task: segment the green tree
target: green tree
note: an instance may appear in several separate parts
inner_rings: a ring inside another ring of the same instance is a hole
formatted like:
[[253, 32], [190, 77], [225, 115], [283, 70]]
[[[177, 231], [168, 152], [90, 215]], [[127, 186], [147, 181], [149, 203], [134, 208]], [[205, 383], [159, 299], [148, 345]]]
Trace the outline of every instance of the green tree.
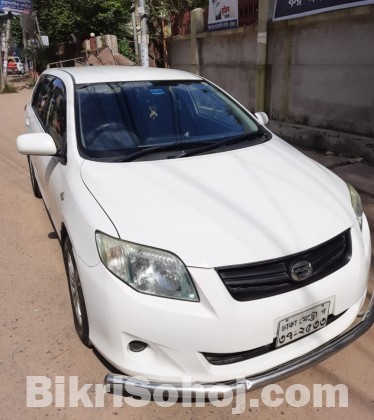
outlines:
[[[137, 0], [34, 0], [33, 5], [39, 20], [39, 24], [41, 29], [44, 34], [48, 35], [53, 43], [63, 42], [67, 42], [73, 33], [79, 40], [88, 38], [90, 33], [93, 32], [98, 35], [108, 33], [116, 34], [119, 39], [125, 38], [127, 34], [126, 29], [126, 24], [130, 21], [131, 15], [130, 9], [133, 3], [137, 4]], [[171, 16], [181, 14], [196, 7], [204, 7], [208, 4], [208, 0], [145, 0], [149, 7], [149, 14], [148, 18], [151, 36], [156, 37], [160, 35], [159, 27], [157, 23], [163, 16], [167, 21]]]
[[163, 20], [165, 25], [178, 24], [184, 13], [198, 7], [206, 7], [209, 0], [146, 0], [149, 6], [148, 25], [150, 38], [153, 44], [156, 57], [161, 63], [164, 59], [163, 55], [162, 38], [163, 36], [161, 22]]
[[93, 32], [98, 35], [108, 33], [116, 34], [118, 38], [125, 36], [126, 24], [130, 18], [130, 12], [131, 0], [56, 0], [52, 1], [48, 0], [34, 0], [34, 8], [38, 18], [41, 31], [50, 37], [52, 43], [65, 42], [69, 41], [72, 34], [78, 39], [81, 40], [88, 38], [90, 33]]
[[19, 17], [13, 17], [12, 19], [11, 26], [11, 30], [10, 41], [12, 46], [19, 49], [23, 49], [23, 36], [22, 29], [21, 29]]
[[79, 27], [80, 17], [77, 15], [74, 2], [70, 0], [56, 0], [52, 1], [48, 0], [34, 0], [33, 6], [38, 18], [40, 28], [43, 33], [49, 36], [52, 42], [57, 43], [67, 41], [73, 32], [74, 35]]
[[[42, 33], [49, 36], [52, 45], [64, 42], [69, 42], [73, 36], [79, 41], [89, 38], [91, 32], [100, 35], [108, 33], [116, 35], [119, 41], [120, 51], [126, 54], [129, 58], [133, 58], [132, 43], [132, 37], [128, 30], [128, 24], [131, 20], [131, 7], [134, 2], [137, 6], [138, 0], [33, 0], [33, 6], [38, 18], [40, 28]], [[149, 7], [148, 22], [150, 38], [155, 46], [155, 50], [162, 51], [161, 45], [162, 38], [160, 22], [162, 18], [167, 25], [173, 16], [180, 16], [186, 11], [198, 7], [203, 7], [208, 4], [208, 0], [145, 0]]]

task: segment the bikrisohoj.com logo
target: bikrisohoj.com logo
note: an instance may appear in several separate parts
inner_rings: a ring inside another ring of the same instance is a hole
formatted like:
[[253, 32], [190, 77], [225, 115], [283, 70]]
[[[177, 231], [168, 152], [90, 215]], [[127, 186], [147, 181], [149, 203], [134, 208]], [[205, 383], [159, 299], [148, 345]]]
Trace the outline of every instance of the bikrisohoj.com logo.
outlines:
[[[302, 384], [294, 384], [284, 389], [279, 384], [270, 384], [261, 389], [260, 398], [250, 398], [250, 394], [245, 394], [252, 384], [247, 380], [238, 380], [233, 386], [219, 385], [206, 387], [201, 384], [192, 384], [188, 377], [183, 378], [182, 386], [175, 386], [171, 384], [160, 384], [151, 391], [143, 385], [149, 381], [139, 377], [130, 378], [124, 385], [119, 382], [113, 385], [95, 384], [80, 384], [78, 376], [57, 376], [53, 378], [46, 376], [26, 376], [26, 405], [30, 408], [44, 408], [53, 405], [57, 407], [75, 407], [96, 408], [111, 407], [120, 408], [127, 405], [133, 407], [143, 407], [149, 404], [156, 404], [162, 407], [170, 407], [178, 403], [183, 407], [203, 407], [210, 404], [216, 407], [231, 407], [232, 414], [241, 414], [248, 408], [270, 407], [274, 408], [283, 405], [299, 408], [309, 405], [320, 408], [325, 407], [348, 407], [348, 387], [343, 384], [315, 384], [310, 388]], [[142, 386], [138, 386], [141, 379]]]

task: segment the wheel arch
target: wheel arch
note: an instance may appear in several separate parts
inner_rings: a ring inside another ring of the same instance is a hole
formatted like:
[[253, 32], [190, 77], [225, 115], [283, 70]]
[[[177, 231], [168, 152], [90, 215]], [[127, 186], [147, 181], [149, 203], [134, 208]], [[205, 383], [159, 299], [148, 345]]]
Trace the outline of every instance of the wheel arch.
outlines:
[[69, 237], [67, 229], [64, 223], [61, 224], [60, 234], [60, 238], [61, 246], [63, 246], [65, 241], [67, 237]]

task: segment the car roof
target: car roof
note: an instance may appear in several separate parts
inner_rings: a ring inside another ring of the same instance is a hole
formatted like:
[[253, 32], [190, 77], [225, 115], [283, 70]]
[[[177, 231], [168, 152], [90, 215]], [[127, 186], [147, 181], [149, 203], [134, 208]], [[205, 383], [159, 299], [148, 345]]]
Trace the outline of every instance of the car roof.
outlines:
[[158, 68], [148, 68], [136, 66], [83, 66], [81, 67], [69, 67], [54, 69], [49, 69], [44, 72], [46, 74], [51, 74], [57, 76], [62, 72], [70, 74], [75, 84], [97, 83], [104, 82], [129, 81], [151, 81], [174, 80], [201, 80], [201, 77], [194, 74], [179, 70]]

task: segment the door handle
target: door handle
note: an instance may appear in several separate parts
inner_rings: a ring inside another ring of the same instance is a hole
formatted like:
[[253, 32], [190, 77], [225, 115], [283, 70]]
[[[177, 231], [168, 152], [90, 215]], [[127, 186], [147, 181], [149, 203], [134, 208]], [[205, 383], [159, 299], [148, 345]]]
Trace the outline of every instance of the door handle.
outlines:
[[30, 122], [29, 117], [28, 119], [27, 117], [25, 122], [27, 127], [31, 126], [30, 125]]

